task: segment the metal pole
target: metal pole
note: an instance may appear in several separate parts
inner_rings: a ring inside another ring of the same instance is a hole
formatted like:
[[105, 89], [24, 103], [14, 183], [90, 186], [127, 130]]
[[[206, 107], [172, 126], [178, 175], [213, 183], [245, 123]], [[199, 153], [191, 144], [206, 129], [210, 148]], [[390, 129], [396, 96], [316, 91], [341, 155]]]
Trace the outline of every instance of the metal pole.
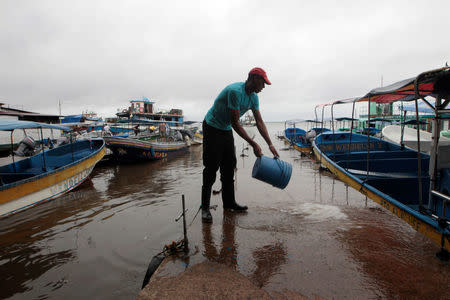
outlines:
[[[418, 146], [417, 144], [418, 172], [418, 180], [419, 204], [419, 208], [420, 210], [423, 205], [422, 188], [421, 159], [420, 138], [419, 123], [418, 102], [419, 94], [418, 81], [420, 76], [421, 75], [417, 76], [414, 83], [415, 95], [415, 107], [416, 113], [417, 135], [417, 140]], [[430, 157], [436, 153], [432, 153]]]
[[184, 250], [187, 252], [188, 251], [188, 247], [187, 230], [186, 226], [185, 209], [185, 196], [183, 193], [182, 197], [182, 201], [183, 219], [183, 226], [184, 242], [185, 246]]
[[69, 136], [71, 148], [72, 162], [74, 162], [74, 152], [72, 138], [72, 131], [70, 131], [69, 134]]
[[11, 138], [10, 136], [11, 142], [11, 150], [13, 163], [14, 173], [17, 173], [14, 159], [14, 153], [13, 138], [13, 129], [11, 132]]
[[[429, 171], [430, 179], [430, 188], [429, 193], [428, 208], [432, 207], [431, 206], [431, 198], [432, 196], [431, 191], [435, 190], [436, 186], [437, 170], [437, 157], [439, 154], [439, 150], [438, 146], [440, 134], [441, 121], [440, 117], [436, 114], [433, 120], [432, 137], [433, 138], [432, 143], [431, 153], [436, 155], [430, 155]], [[436, 96], [435, 109], [439, 110], [441, 106], [441, 96]]]
[[370, 95], [368, 98], [368, 117], [367, 130], [368, 128], [367, 135], [367, 152], [366, 173], [366, 182], [368, 181], [369, 171], [370, 153]]
[[333, 137], [333, 162], [335, 159], [335, 154], [336, 150], [335, 137], [334, 120], [334, 102], [331, 106], [331, 121]]
[[295, 121], [293, 121], [294, 130], [294, 134], [293, 143], [294, 144], [298, 142], [297, 139], [296, 128]]
[[[324, 124], [324, 112], [325, 104], [322, 108], [322, 117], [321, 128], [321, 132], [323, 132]], [[320, 151], [320, 157], [319, 162], [321, 165], [322, 155], [323, 150], [321, 150], [319, 146], [318, 147]], [[322, 137], [322, 144], [324, 144], [324, 140]], [[324, 148], [323, 146], [322, 148]]]
[[315, 112], [314, 110], [315, 114], [315, 119], [318, 123], [317, 110], [317, 106], [315, 106]]
[[43, 168], [45, 172], [47, 171], [46, 164], [45, 156], [45, 152], [43, 140], [43, 134], [42, 127], [40, 127], [41, 139], [42, 154], [43, 160]]
[[401, 137], [400, 144], [402, 147], [403, 148], [404, 146], [404, 142], [403, 144], [404, 138], [404, 128], [406, 120], [406, 111], [403, 111], [403, 100], [401, 103], [402, 111], [400, 115], [401, 116], [400, 120], [401, 124]]
[[356, 100], [353, 101], [352, 110], [352, 117], [350, 129], [349, 147], [348, 152], [346, 165], [347, 167], [346, 169], [348, 169], [348, 164], [349, 162], [351, 150], [351, 146], [353, 133], [353, 128], [354, 122], [353, 124], [355, 110], [355, 106]]

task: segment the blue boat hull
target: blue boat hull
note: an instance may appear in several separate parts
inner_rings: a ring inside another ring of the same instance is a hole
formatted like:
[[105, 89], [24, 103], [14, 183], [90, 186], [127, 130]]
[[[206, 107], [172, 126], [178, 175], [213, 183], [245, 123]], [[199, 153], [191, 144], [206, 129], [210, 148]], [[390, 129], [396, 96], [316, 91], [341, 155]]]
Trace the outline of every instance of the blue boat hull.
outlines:
[[[419, 191], [418, 160], [417, 152], [383, 140], [365, 135], [346, 133], [324, 133], [316, 138], [313, 144], [315, 156], [320, 162], [340, 179], [376, 202], [388, 209], [411, 225], [414, 229], [427, 235], [432, 241], [450, 251], [449, 229], [439, 224], [437, 218], [420, 208]], [[428, 207], [429, 198], [429, 177], [428, 173], [429, 161], [429, 156], [421, 153], [422, 207]], [[445, 216], [441, 208], [443, 203], [433, 197], [430, 207], [435, 207], [433, 214], [441, 219], [450, 215], [450, 207], [446, 207]], [[441, 186], [445, 185], [441, 181]]]

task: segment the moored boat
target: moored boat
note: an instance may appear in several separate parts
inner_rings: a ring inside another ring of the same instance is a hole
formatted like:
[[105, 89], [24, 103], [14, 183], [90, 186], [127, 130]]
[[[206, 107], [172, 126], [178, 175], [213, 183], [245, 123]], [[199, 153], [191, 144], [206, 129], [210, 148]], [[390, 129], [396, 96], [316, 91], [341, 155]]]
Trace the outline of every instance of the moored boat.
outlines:
[[157, 160], [165, 158], [172, 154], [184, 151], [188, 148], [187, 142], [181, 141], [148, 141], [136, 139], [119, 137], [104, 137], [107, 146], [112, 152], [112, 156], [115, 160], [125, 162], [130, 162], [150, 160]]
[[[402, 144], [408, 147], [416, 150], [418, 149], [417, 140], [417, 130], [412, 128], [404, 127], [397, 125], [390, 125], [383, 128], [382, 133], [383, 138], [387, 140], [398, 144]], [[419, 130], [420, 138], [420, 148], [422, 152], [429, 153], [431, 149], [432, 145], [432, 133], [423, 130]], [[439, 137], [439, 148], [450, 148], [450, 138], [443, 136]]]
[[[292, 145], [293, 148], [300, 152], [304, 154], [311, 154], [312, 150], [312, 140], [318, 135], [323, 132], [330, 131], [327, 128], [315, 127], [312, 128], [307, 131], [303, 129], [296, 127], [297, 123], [304, 122], [314, 124], [321, 123], [313, 120], [301, 121], [303, 120], [289, 120], [285, 122], [285, 128], [283, 137], [286, 144]], [[289, 125], [290, 127], [286, 127]]]
[[296, 126], [304, 120], [295, 119], [293, 120], [289, 120], [285, 121], [285, 128], [283, 132], [283, 136], [285, 144], [292, 145], [293, 148], [301, 152], [310, 152], [311, 146], [307, 144], [304, 138], [306, 131]]
[[[320, 162], [340, 179], [390, 211], [408, 223], [416, 230], [422, 233], [442, 249], [437, 255], [442, 259], [448, 259], [450, 247], [450, 205], [450, 163], [445, 155], [439, 155], [438, 147], [439, 131], [433, 130], [433, 144], [429, 155], [409, 148], [370, 136], [357, 134], [350, 132], [330, 132], [319, 135], [313, 142], [315, 156]], [[385, 103], [397, 101], [415, 101], [430, 96], [436, 98], [435, 115], [433, 122], [434, 128], [440, 128], [440, 122], [443, 116], [449, 110], [445, 108], [450, 99], [450, 68], [446, 68], [425, 72], [414, 78], [404, 80], [386, 87], [374, 89], [364, 96], [356, 98], [337, 101], [329, 105], [348, 103], [353, 103], [367, 101], [369, 106], [371, 101]]]
[[[80, 185], [83, 181], [87, 179], [97, 162], [101, 160], [105, 153], [104, 141], [101, 139], [93, 139], [91, 140], [79, 141], [64, 145], [51, 149], [43, 151], [36, 155], [22, 159], [0, 167], [0, 216], [6, 216], [23, 210], [43, 202], [56, 198]], [[0, 121], [0, 130], [11, 131], [15, 129], [34, 128], [49, 128], [63, 130], [70, 130], [66, 127], [55, 125], [23, 121]]]

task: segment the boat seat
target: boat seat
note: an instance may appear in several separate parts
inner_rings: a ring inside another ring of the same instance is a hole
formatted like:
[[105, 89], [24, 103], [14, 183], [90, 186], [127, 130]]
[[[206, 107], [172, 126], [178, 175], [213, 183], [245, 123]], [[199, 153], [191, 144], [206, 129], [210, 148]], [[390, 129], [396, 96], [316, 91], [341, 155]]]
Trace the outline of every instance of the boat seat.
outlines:
[[[394, 165], [396, 166], [394, 173], [413, 172], [417, 172], [417, 158], [382, 158], [378, 159], [369, 159], [369, 170], [372, 172], [386, 172], [387, 170], [391, 170], [391, 166]], [[367, 163], [367, 159], [360, 159], [356, 160], [342, 160], [337, 162], [338, 165], [344, 168], [354, 169], [361, 170], [366, 170]], [[422, 158], [422, 172], [428, 172], [428, 158]]]

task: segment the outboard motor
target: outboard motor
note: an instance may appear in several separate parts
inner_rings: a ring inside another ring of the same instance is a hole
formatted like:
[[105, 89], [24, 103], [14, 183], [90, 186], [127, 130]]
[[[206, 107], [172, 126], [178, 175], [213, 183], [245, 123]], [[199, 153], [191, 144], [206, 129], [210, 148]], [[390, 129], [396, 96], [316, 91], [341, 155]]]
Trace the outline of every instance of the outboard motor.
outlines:
[[179, 132], [181, 133], [184, 139], [186, 139], [186, 136], [190, 138], [192, 140], [194, 139], [194, 135], [192, 131], [184, 129], [181, 129]]
[[181, 131], [175, 131], [175, 133], [173, 135], [175, 141], [183, 141], [183, 135], [179, 132]]
[[35, 154], [36, 146], [36, 144], [33, 138], [28, 136], [26, 136], [19, 144], [17, 150], [15, 151], [14, 152], [15, 155], [20, 156], [24, 156], [26, 157], [31, 156]]
[[316, 136], [317, 135], [316, 131], [312, 129], [313, 130], [308, 131], [305, 135], [305, 139], [310, 143], [312, 143], [312, 142]]

